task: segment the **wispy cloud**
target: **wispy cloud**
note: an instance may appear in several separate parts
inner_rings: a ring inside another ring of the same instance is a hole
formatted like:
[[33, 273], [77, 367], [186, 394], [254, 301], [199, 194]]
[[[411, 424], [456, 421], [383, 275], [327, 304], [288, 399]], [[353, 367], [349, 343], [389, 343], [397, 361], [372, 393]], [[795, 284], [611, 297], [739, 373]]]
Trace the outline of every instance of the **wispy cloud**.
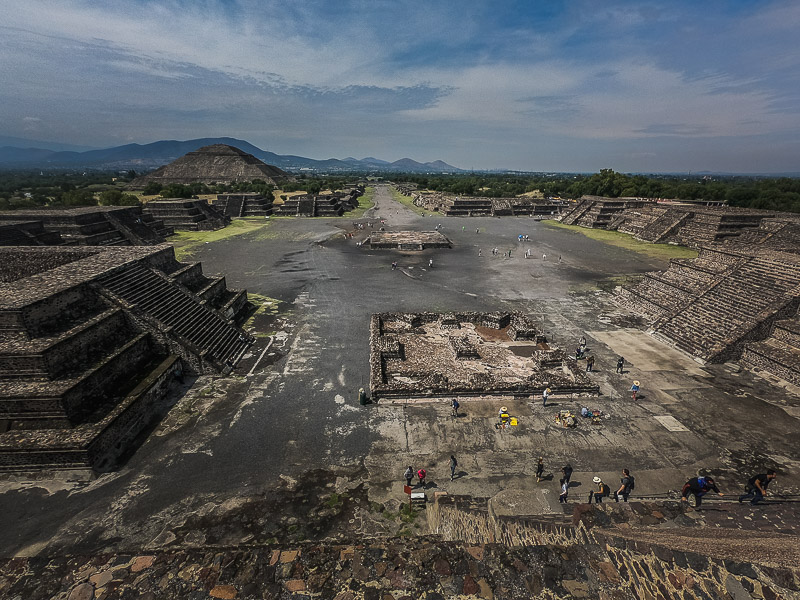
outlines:
[[[26, 1], [0, 0], [0, 80], [0, 133], [24, 134], [26, 116], [39, 115], [40, 135], [49, 127], [54, 140], [101, 145], [123, 140], [231, 134], [276, 151], [315, 155], [370, 154], [394, 158], [410, 154], [425, 160], [440, 158], [460, 164], [538, 168], [537, 162], [562, 160], [561, 169], [586, 169], [607, 159], [590, 153], [609, 152], [629, 170], [657, 155], [668, 171], [691, 154], [676, 149], [674, 143], [703, 144], [705, 156], [716, 147], [724, 160], [750, 166], [773, 153], [766, 145], [800, 131], [800, 48], [793, 25], [800, 21], [800, 4], [786, 0], [743, 3], [647, 3], [575, 1], [568, 4], [524, 1], [503, 3], [469, 0], [462, 3], [365, 0], [282, 2], [275, 0], [144, 0], [99, 4], [88, 0]], [[731, 140], [749, 140], [732, 159]], [[797, 164], [794, 153], [783, 162]], [[657, 148], [630, 146], [653, 143]]]

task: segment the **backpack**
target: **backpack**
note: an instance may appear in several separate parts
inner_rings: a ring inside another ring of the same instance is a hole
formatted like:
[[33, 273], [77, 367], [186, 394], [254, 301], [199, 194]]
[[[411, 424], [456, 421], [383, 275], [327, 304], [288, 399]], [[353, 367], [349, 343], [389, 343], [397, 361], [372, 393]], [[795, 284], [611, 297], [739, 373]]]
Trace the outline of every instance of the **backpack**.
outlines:
[[635, 480], [633, 476], [631, 475], [628, 476], [629, 480], [628, 491], [632, 491], [634, 489], [635, 485]]

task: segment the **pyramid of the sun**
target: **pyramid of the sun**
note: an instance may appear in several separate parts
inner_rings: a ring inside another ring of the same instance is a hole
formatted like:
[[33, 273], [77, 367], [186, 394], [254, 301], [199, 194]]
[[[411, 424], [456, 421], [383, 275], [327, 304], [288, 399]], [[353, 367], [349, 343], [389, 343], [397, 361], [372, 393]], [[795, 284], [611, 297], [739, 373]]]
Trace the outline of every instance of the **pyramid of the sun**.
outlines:
[[214, 183], [224, 183], [247, 182], [258, 179], [275, 184], [288, 180], [293, 180], [292, 176], [279, 168], [265, 163], [254, 156], [234, 147], [223, 144], [214, 144], [190, 152], [174, 161], [132, 181], [129, 187], [136, 188], [144, 188], [149, 182], [156, 182], [165, 185], [173, 183], [188, 184], [197, 182], [209, 184]]

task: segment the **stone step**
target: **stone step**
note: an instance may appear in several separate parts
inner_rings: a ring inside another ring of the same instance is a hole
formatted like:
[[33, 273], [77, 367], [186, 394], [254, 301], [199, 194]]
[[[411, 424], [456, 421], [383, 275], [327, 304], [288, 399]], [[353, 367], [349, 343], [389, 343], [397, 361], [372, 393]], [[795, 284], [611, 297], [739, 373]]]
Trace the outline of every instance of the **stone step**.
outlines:
[[166, 326], [171, 328], [179, 335], [193, 344], [196, 348], [207, 351], [210, 356], [221, 363], [230, 359], [238, 351], [234, 343], [243, 333], [210, 307], [203, 304], [198, 296], [190, 295], [182, 291], [178, 286], [138, 263], [129, 269], [101, 278], [101, 283], [117, 295]]
[[783, 344], [780, 340], [770, 338], [762, 342], [747, 344], [740, 361], [745, 367], [761, 369], [795, 385], [800, 385], [800, 349]]

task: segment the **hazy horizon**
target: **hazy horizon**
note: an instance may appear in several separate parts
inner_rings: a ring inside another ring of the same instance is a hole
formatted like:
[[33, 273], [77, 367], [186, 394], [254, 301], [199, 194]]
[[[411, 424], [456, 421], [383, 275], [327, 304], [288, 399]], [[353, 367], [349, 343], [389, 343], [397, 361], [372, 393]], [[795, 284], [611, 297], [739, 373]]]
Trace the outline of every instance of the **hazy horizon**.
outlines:
[[271, 152], [316, 158], [377, 157], [391, 162], [407, 156], [421, 162], [441, 160], [465, 170], [510, 169], [526, 171], [595, 172], [605, 167], [624, 172], [676, 172], [699, 171], [758, 173], [798, 172], [800, 153], [800, 45], [793, 30], [800, 19], [800, 4], [788, 1], [673, 2], [668, 9], [657, 3], [607, 2], [599, 10], [593, 2], [447, 2], [305, 3], [211, 0], [204, 2], [134, 0], [101, 7], [87, 0], [0, 2], [5, 16], [0, 39], [0, 135], [101, 148], [125, 144], [210, 137], [237, 137]]

